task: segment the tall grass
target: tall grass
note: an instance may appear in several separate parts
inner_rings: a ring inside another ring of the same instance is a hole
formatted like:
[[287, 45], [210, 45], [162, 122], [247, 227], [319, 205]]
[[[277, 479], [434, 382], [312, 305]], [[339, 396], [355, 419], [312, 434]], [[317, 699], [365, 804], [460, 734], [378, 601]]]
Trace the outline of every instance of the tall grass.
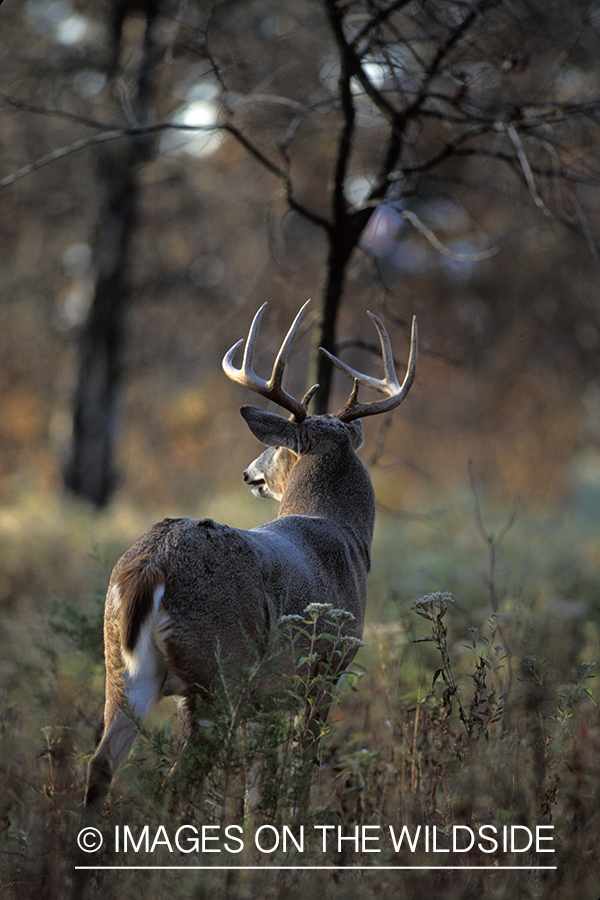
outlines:
[[[298, 798], [304, 776], [296, 744], [311, 725], [311, 710], [322, 675], [312, 671], [311, 636], [317, 639], [331, 610], [308, 610], [306, 620], [286, 623], [290, 640], [303, 629], [309, 641], [297, 679], [267, 679], [268, 688], [257, 703], [261, 671], [232, 691], [224, 681], [218, 691], [213, 739], [206, 745], [189, 738], [168, 706], [149, 722], [114, 784], [106, 810], [95, 823], [105, 839], [101, 851], [84, 855], [77, 847], [86, 763], [94, 749], [101, 718], [103, 670], [99, 652], [102, 601], [91, 577], [88, 603], [56, 602], [22, 655], [12, 645], [6, 655], [0, 711], [0, 746], [3, 782], [0, 797], [0, 887], [7, 898], [65, 898], [73, 887], [75, 866], [184, 866], [184, 870], [96, 868], [75, 884], [75, 894], [109, 899], [127, 892], [150, 898], [361, 898], [382, 896], [464, 898], [597, 898], [600, 891], [600, 737], [594, 664], [598, 646], [598, 578], [593, 575], [583, 537], [577, 533], [556, 559], [554, 547], [528, 561], [525, 546], [534, 547], [535, 522], [509, 514], [493, 537], [477, 500], [474, 514], [465, 515], [460, 532], [475, 539], [438, 542], [436, 563], [445, 583], [431, 592], [434, 571], [421, 572], [420, 541], [405, 524], [389, 522], [376, 556], [393, 548], [411, 555], [412, 579], [422, 580], [425, 590], [408, 597], [402, 589], [402, 561], [389, 560], [384, 582], [376, 573], [372, 620], [352, 670], [340, 679], [332, 712], [319, 745], [319, 766], [313, 766], [310, 807], [299, 815]], [[515, 835], [520, 845], [538, 826], [551, 841], [523, 852], [502, 849], [502, 835]], [[464, 846], [471, 832], [478, 838], [469, 852], [451, 852], [454, 837]], [[484, 825], [498, 838], [498, 848], [477, 836]], [[332, 653], [345, 652], [344, 634], [332, 637]], [[249, 777], [257, 799], [249, 810], [246, 795]], [[401, 849], [393, 845], [406, 827]]]

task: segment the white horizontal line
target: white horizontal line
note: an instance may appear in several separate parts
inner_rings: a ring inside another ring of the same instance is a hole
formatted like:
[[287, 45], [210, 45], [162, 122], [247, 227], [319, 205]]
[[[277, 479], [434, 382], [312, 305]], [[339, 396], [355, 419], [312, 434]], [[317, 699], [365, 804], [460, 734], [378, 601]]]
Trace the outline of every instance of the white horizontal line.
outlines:
[[487, 870], [492, 871], [515, 870], [557, 870], [557, 865], [539, 866], [435, 866], [379, 866], [375, 865], [337, 866], [326, 865], [320, 866], [268, 865], [246, 866], [142, 866], [133, 865], [129, 866], [98, 866], [75, 866], [75, 870], [208, 870], [212, 871], [233, 870], [300, 870], [304, 871], [313, 870], [416, 870]]

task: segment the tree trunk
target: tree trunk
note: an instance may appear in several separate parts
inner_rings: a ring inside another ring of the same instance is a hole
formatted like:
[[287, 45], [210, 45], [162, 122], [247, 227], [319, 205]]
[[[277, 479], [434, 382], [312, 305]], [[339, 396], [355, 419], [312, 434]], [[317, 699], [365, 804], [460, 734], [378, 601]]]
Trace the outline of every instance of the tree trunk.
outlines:
[[98, 169], [103, 198], [93, 255], [96, 272], [96, 285], [89, 315], [80, 337], [80, 368], [74, 403], [72, 443], [64, 474], [65, 486], [100, 508], [107, 503], [117, 483], [117, 475], [114, 458], [118, 400], [121, 380], [125, 317], [131, 294], [131, 288], [127, 269], [128, 251], [137, 202], [137, 189], [132, 169], [132, 152], [127, 143], [101, 152]]
[[[145, 135], [139, 135], [99, 148], [97, 162], [97, 189], [101, 198], [98, 211], [98, 223], [93, 249], [93, 265], [96, 272], [96, 284], [88, 318], [81, 331], [79, 373], [74, 402], [73, 427], [70, 452], [64, 468], [64, 483], [67, 488], [99, 507], [106, 505], [118, 481], [114, 450], [118, 424], [118, 405], [122, 372], [122, 353], [127, 309], [132, 295], [129, 272], [130, 242], [135, 223], [139, 190], [136, 179], [136, 165], [153, 154], [153, 141]], [[133, 11], [142, 11], [147, 19], [136, 93], [132, 106], [136, 121], [141, 125], [149, 120], [151, 105], [151, 81], [155, 64], [154, 30], [159, 10], [159, 0], [116, 0], [111, 8], [111, 70], [116, 70], [125, 17]]]
[[323, 414], [329, 411], [333, 377], [333, 366], [317, 348], [323, 347], [335, 355], [337, 322], [349, 262], [372, 213], [371, 209], [365, 209], [352, 213], [344, 213], [337, 225], [328, 232], [329, 248], [324, 281], [319, 293], [319, 315], [312, 352], [309, 385], [319, 384], [319, 388], [314, 397], [311, 414]]
[[315, 333], [309, 384], [320, 384], [312, 402], [312, 414], [322, 414], [328, 412], [332, 386], [333, 366], [319, 350], [321, 346], [335, 355], [336, 327], [339, 308], [341, 302], [347, 266], [353, 247], [348, 247], [338, 241], [330, 244], [324, 281], [319, 293], [319, 317]]

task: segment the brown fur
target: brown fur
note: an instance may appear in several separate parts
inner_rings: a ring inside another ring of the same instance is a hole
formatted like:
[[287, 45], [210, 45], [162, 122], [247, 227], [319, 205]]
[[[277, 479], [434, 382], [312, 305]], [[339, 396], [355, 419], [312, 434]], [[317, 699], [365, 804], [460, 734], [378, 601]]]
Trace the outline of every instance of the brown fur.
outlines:
[[151, 610], [155, 591], [161, 584], [165, 585], [165, 575], [161, 567], [155, 563], [150, 555], [146, 554], [132, 559], [121, 569], [115, 580], [115, 585], [119, 591], [121, 599], [121, 646], [126, 653], [132, 654], [134, 650], [142, 627]]

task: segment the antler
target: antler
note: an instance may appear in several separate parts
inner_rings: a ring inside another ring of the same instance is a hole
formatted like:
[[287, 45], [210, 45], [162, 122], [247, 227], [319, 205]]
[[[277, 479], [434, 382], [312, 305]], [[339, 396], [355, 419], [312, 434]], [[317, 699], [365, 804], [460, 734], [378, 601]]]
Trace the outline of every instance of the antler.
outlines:
[[229, 378], [274, 402], [291, 413], [294, 420], [300, 422], [306, 419], [308, 404], [318, 385], [313, 386], [300, 401], [294, 398], [284, 391], [281, 385], [284, 369], [293, 339], [304, 311], [310, 301], [307, 301], [297, 314], [278, 352], [269, 381], [265, 381], [256, 375], [252, 367], [255, 344], [261, 319], [267, 303], [263, 304], [254, 317], [249, 331], [241, 368], [237, 369], [233, 364], [233, 359], [238, 348], [244, 343], [243, 339], [237, 342], [227, 353], [222, 362], [223, 369]]
[[[388, 335], [381, 321], [373, 313], [367, 312], [377, 328], [381, 344], [384, 367], [384, 379], [377, 379], [360, 373], [339, 360], [321, 346], [320, 351], [341, 371], [355, 381], [348, 402], [334, 415], [346, 423], [362, 417], [386, 412], [398, 406], [405, 398], [414, 380], [417, 360], [417, 330], [416, 315], [412, 321], [411, 344], [407, 370], [403, 383], [400, 385], [395, 374], [393, 356]], [[357, 400], [359, 384], [363, 385], [386, 395], [386, 399], [361, 404]]]

